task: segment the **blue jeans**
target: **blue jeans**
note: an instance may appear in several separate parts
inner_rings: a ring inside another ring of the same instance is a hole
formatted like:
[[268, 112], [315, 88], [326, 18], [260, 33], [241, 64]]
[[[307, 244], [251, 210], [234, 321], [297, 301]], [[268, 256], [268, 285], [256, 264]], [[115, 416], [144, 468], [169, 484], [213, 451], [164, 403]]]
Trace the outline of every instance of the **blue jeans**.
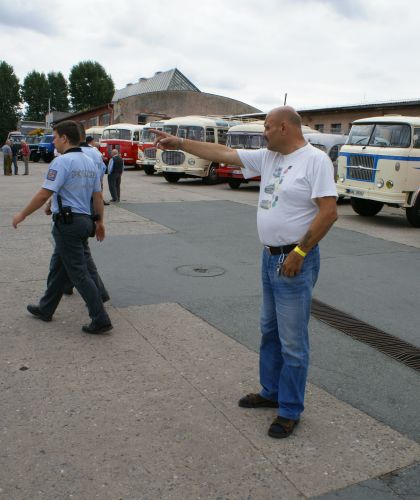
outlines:
[[283, 256], [279, 255], [271, 256], [264, 248], [262, 258], [262, 275], [263, 297], [261, 316], [260, 381], [262, 387], [261, 396], [279, 403], [279, 415], [285, 418], [297, 420], [304, 409], [304, 397], [309, 360], [309, 349], [308, 326], [310, 314], [313, 287], [317, 280], [320, 264], [319, 247], [315, 246], [305, 258], [301, 272], [295, 277], [278, 276], [277, 267]]

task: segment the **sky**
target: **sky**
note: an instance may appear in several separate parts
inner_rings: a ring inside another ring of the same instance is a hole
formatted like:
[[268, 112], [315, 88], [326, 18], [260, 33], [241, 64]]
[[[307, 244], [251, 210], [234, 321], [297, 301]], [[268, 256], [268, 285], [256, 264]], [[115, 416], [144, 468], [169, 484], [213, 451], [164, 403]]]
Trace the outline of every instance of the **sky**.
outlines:
[[152, 77], [156, 71], [165, 71], [176, 67], [202, 91], [233, 98], [265, 111], [282, 104], [287, 92], [287, 103], [297, 109], [420, 98], [419, 70], [420, 64], [420, 2], [409, 0], [214, 0], [207, 2], [196, 0], [75, 0], [69, 1], [31, 0], [0, 1], [0, 58], [12, 66], [21, 83], [26, 75], [34, 69], [41, 72], [61, 71], [67, 79], [72, 66], [82, 61], [90, 60], [99, 62], [111, 76], [117, 89], [144, 77]]

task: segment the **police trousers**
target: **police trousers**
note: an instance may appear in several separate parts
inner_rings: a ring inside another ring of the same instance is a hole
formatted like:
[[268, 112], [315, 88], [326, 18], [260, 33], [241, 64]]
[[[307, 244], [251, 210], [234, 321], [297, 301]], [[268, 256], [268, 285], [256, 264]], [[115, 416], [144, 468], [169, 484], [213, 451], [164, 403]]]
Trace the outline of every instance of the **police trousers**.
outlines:
[[53, 315], [62, 297], [64, 290], [74, 285], [85, 302], [88, 308], [89, 315], [94, 322], [98, 324], [109, 323], [109, 317], [105, 310], [97, 285], [89, 272], [85, 245], [94, 223], [89, 215], [73, 214], [73, 223], [65, 224], [59, 220], [54, 223], [52, 232], [55, 242], [55, 249], [51, 258], [46, 292], [39, 302], [39, 306], [42, 313], [49, 316]]

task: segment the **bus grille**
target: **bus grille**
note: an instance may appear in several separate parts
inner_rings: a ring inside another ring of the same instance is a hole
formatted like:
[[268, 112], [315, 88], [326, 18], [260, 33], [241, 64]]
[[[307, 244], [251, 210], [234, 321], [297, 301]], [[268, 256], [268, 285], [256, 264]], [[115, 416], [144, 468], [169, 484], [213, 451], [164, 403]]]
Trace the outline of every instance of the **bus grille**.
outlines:
[[347, 178], [357, 180], [369, 182], [374, 182], [375, 176], [376, 171], [374, 165], [374, 156], [362, 155], [351, 155], [349, 158], [349, 164], [347, 167]]
[[145, 149], [144, 152], [145, 157], [149, 159], [156, 159], [156, 148], [150, 147]]
[[162, 154], [162, 160], [164, 164], [169, 165], [180, 165], [184, 163], [185, 159], [185, 155], [183, 152], [177, 151], [164, 151]]

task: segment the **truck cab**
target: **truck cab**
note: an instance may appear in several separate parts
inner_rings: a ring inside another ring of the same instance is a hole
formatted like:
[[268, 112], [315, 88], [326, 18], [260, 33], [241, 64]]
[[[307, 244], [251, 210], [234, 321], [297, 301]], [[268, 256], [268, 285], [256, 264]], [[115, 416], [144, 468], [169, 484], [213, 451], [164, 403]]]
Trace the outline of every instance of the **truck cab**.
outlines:
[[374, 216], [386, 205], [400, 208], [405, 210], [408, 222], [415, 227], [420, 227], [420, 117], [392, 115], [357, 120], [353, 122], [347, 142], [340, 151], [338, 161], [338, 171], [337, 190], [338, 194], [350, 197], [353, 210], [361, 216]]
[[44, 162], [49, 163], [54, 159], [54, 149], [55, 149], [53, 141], [55, 136], [52, 134], [44, 134], [41, 138], [38, 144], [37, 153], [38, 159], [42, 159]]

